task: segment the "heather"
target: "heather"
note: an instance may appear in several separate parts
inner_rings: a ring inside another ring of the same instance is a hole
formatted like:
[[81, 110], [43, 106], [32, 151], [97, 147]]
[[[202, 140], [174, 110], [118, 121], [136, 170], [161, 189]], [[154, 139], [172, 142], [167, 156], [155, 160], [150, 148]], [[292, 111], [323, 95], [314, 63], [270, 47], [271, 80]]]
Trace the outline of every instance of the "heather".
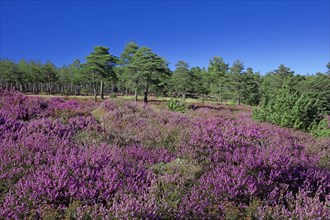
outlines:
[[330, 138], [315, 138], [307, 133], [266, 123], [255, 122], [251, 118], [251, 109], [247, 107], [217, 106], [219, 107], [201, 106], [196, 109], [187, 109], [185, 113], [174, 112], [167, 110], [165, 105], [160, 107], [127, 101], [109, 100], [96, 102], [58, 98], [44, 99], [13, 92], [0, 91], [0, 218], [7, 219], [200, 219], [326, 219], [330, 214], [330, 169], [329, 156]]

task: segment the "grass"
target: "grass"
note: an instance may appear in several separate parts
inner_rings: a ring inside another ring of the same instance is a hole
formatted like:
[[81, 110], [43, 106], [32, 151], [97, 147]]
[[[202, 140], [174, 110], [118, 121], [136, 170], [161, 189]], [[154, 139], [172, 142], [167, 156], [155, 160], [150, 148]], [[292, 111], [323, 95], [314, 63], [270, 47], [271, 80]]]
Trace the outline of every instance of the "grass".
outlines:
[[[85, 96], [81, 95], [77, 96], [69, 95], [52, 95], [40, 94], [34, 95], [36, 94], [31, 94], [27, 96], [36, 96], [44, 98], [49, 98], [58, 97], [66, 99], [90, 100], [94, 100], [94, 96]], [[190, 104], [196, 104], [200, 103], [207, 104], [220, 104], [220, 102], [211, 100], [203, 100], [200, 98], [186, 98], [187, 99], [183, 103]], [[117, 94], [116, 98], [110, 98], [110, 95], [106, 96], [105, 97], [104, 95], [105, 99], [116, 100], [133, 101], [135, 96], [131, 95], [121, 95]], [[164, 97], [148, 96], [148, 100], [150, 103], [163, 102], [169, 102], [172, 97]], [[228, 100], [221, 103], [222, 105], [233, 106], [232, 101]], [[140, 96], [138, 98], [138, 102], [143, 102], [143, 98], [144, 97]], [[99, 101], [100, 100], [100, 96], [98, 96], [97, 100]], [[178, 100], [182, 101], [179, 97]]]

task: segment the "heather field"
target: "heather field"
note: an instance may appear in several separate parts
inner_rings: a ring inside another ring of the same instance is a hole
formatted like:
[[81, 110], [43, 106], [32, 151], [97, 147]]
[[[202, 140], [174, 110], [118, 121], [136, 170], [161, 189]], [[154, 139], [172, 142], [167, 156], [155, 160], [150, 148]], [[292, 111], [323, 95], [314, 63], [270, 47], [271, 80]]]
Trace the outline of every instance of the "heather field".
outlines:
[[95, 102], [83, 99], [50, 98], [27, 96], [20, 93], [0, 91], [0, 219], [330, 219], [330, 138], [314, 138], [310, 134], [265, 123], [256, 122], [251, 119], [252, 109], [243, 106], [237, 107], [212, 104], [199, 104], [197, 108], [189, 109], [184, 113], [170, 111], [166, 105], [152, 103], [148, 105], [142, 103], [113, 99], [108, 99], [102, 102]]

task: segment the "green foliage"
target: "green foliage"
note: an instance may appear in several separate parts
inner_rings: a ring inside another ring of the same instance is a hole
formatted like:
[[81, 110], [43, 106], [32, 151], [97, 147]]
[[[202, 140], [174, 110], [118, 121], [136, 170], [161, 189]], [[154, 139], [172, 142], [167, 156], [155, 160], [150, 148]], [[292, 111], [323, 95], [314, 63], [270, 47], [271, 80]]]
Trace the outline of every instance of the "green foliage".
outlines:
[[291, 83], [292, 81], [288, 80], [275, 96], [269, 100], [265, 100], [260, 108], [255, 108], [253, 112], [253, 117], [260, 121], [267, 121], [284, 127], [288, 127], [302, 130], [307, 131], [315, 124], [319, 123], [321, 116], [324, 110], [318, 99], [314, 99], [310, 97], [305, 94], [301, 94], [293, 87]]
[[190, 70], [191, 73], [193, 77], [192, 87], [192, 91], [193, 93], [202, 94], [207, 94], [209, 93], [209, 89], [207, 83], [207, 74], [208, 74], [205, 68], [201, 68], [197, 66], [198, 67], [192, 67]]
[[101, 46], [96, 46], [89, 56], [86, 57], [86, 63], [83, 65], [84, 69], [87, 73], [92, 75], [92, 79], [95, 80], [108, 78], [112, 78], [112, 79], [116, 78], [113, 68], [117, 60], [117, 58], [113, 56], [109, 53], [109, 48], [108, 48]]
[[317, 73], [317, 74], [313, 76], [309, 76], [305, 77], [305, 79], [300, 81], [298, 85], [298, 88], [300, 92], [308, 94], [309, 96], [320, 100], [320, 104], [324, 107], [327, 112], [330, 112], [330, 78], [328, 74]]
[[179, 61], [176, 65], [176, 69], [173, 74], [172, 77], [172, 83], [174, 91], [182, 93], [182, 99], [184, 100], [187, 92], [192, 92], [193, 90], [193, 85], [194, 77], [192, 71], [190, 71], [189, 66], [189, 64], [183, 61]]
[[234, 99], [231, 99], [225, 103], [228, 105], [231, 106], [236, 106], [237, 102], [238, 101]]
[[261, 77], [259, 73], [254, 73], [253, 69], [251, 68], [247, 68], [245, 72], [243, 72], [242, 77], [242, 78], [241, 99], [242, 103], [249, 105], [254, 105], [252, 106], [258, 105], [260, 101], [262, 96], [260, 88], [261, 81]]
[[290, 71], [292, 70], [282, 64], [277, 69], [269, 73], [262, 77], [262, 82], [260, 86], [261, 94], [263, 95], [262, 100], [265, 105], [269, 100], [270, 100], [274, 99], [276, 95], [283, 86], [285, 81], [286, 80], [291, 79], [291, 83], [293, 83], [292, 79], [294, 71]]
[[308, 130], [310, 126], [314, 123], [318, 123], [319, 122], [322, 111], [322, 107], [317, 99], [313, 99], [303, 94], [298, 99], [293, 107], [292, 111], [293, 113], [293, 117], [295, 118], [294, 127], [295, 128], [303, 130]]
[[288, 67], [282, 64], [280, 64], [278, 68], [270, 73], [271, 77], [272, 75], [273, 86], [275, 86], [277, 88], [281, 88], [285, 81], [286, 80], [293, 77], [294, 71], [293, 71]]
[[179, 100], [175, 98], [171, 98], [169, 102], [168, 103], [168, 108], [173, 111], [180, 112], [185, 112], [187, 110], [187, 106], [179, 101]]
[[[299, 95], [304, 94], [314, 100], [319, 100], [317, 104], [323, 108], [326, 114], [330, 113], [330, 61], [326, 66], [326, 71], [309, 76], [294, 75], [294, 71], [282, 64], [276, 69], [263, 76], [249, 68], [244, 69], [243, 62], [237, 60], [231, 65], [218, 56], [212, 58], [207, 68], [195, 67], [190, 68], [187, 62], [180, 61], [176, 64], [176, 68], [173, 72], [169, 69], [167, 61], [153, 52], [149, 47], [139, 47], [135, 42], [129, 42], [125, 47], [119, 58], [109, 53], [109, 48], [102, 46], [97, 46], [86, 58], [86, 62], [82, 63], [77, 59], [71, 64], [60, 67], [56, 67], [50, 60], [43, 63], [36, 61], [27, 61], [22, 59], [17, 62], [5, 58], [0, 59], [0, 87], [7, 89], [16, 89], [24, 92], [38, 94], [85, 95], [92, 95], [97, 96], [98, 90], [103, 98], [103, 91], [108, 94], [115, 92], [128, 95], [134, 93], [136, 101], [138, 95], [144, 94], [144, 100], [146, 103], [149, 92], [156, 96], [167, 96], [171, 93], [175, 92], [182, 95], [183, 100], [189, 95], [200, 98], [201, 97], [222, 102], [232, 100], [237, 104], [258, 105], [262, 100], [262, 105], [266, 106], [268, 102], [273, 102], [287, 80], [290, 79], [292, 87], [299, 91]], [[302, 128], [307, 126], [299, 121], [292, 123], [293, 119], [288, 116], [280, 123], [285, 126], [296, 123], [293, 127]], [[299, 115], [302, 106], [295, 110]], [[308, 105], [304, 99], [299, 101]], [[314, 106], [313, 102], [308, 104]]]
[[165, 79], [169, 72], [168, 64], [165, 59], [152, 52], [150, 48], [145, 47], [141, 47], [136, 50], [128, 66], [129, 70], [132, 74], [129, 80], [131, 81], [135, 88], [136, 91], [141, 84], [144, 89], [144, 102], [148, 102], [147, 98], [149, 91], [150, 87], [154, 89], [158, 88], [163, 86], [164, 79]]
[[227, 98], [228, 90], [228, 68], [229, 64], [225, 63], [222, 57], [213, 57], [215, 58], [211, 59], [208, 68], [208, 74], [207, 79], [208, 85], [210, 89], [210, 93], [214, 95], [219, 95], [220, 97], [220, 102], [222, 102], [222, 100]]
[[101, 46], [96, 46], [89, 56], [86, 57], [86, 63], [82, 65], [82, 71], [87, 77], [92, 84], [93, 82], [93, 90], [95, 102], [97, 97], [96, 88], [96, 83], [100, 81], [100, 91], [101, 99], [104, 99], [104, 82], [108, 81], [113, 83], [118, 80], [115, 72], [114, 67], [118, 59], [114, 56], [109, 53], [109, 48], [108, 48]]
[[318, 137], [330, 137], [330, 123], [329, 119], [325, 118], [318, 123], [315, 123], [311, 126], [309, 131], [313, 136]]
[[0, 80], [2, 81], [15, 82], [17, 79], [17, 74], [14, 74], [17, 72], [15, 64], [13, 61], [6, 59], [2, 59], [0, 65]]
[[135, 54], [139, 47], [135, 42], [131, 42], [127, 44], [126, 45], [123, 52], [121, 53], [118, 64], [120, 65], [115, 68], [118, 78], [118, 86], [124, 87], [127, 88], [133, 88], [138, 85], [138, 80], [136, 77], [136, 69], [132, 67], [129, 66], [132, 62], [134, 54]]
[[[81, 69], [81, 65], [80, 60], [76, 59], [73, 63], [68, 66], [63, 66], [58, 72], [58, 79], [59, 83], [64, 85], [69, 84], [85, 84], [89, 82], [88, 78], [84, 75], [82, 74]], [[67, 89], [66, 89], [68, 94], [69, 94], [69, 90]]]
[[228, 85], [229, 89], [231, 92], [230, 98], [233, 100], [236, 100], [238, 106], [241, 102], [241, 95], [242, 95], [244, 91], [242, 90], [244, 89], [243, 84], [243, 74], [244, 66], [242, 62], [238, 60], [234, 62], [232, 67], [230, 68], [230, 72]]
[[117, 95], [115, 93], [111, 93], [109, 96], [110, 100], [111, 99], [117, 98]]

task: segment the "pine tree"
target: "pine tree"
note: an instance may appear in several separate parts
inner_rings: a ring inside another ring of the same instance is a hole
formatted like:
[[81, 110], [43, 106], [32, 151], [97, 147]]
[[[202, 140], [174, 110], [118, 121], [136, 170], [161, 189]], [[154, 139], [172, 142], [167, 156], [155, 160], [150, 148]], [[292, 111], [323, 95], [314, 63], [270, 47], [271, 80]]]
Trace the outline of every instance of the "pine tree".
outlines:
[[86, 57], [86, 63], [83, 65], [84, 71], [91, 75], [91, 79], [94, 87], [93, 89], [95, 102], [97, 97], [96, 88], [96, 82], [100, 82], [100, 95], [102, 100], [103, 98], [103, 92], [104, 80], [115, 80], [116, 76], [113, 68], [117, 61], [117, 58], [109, 53], [109, 48], [108, 48], [101, 46], [96, 46], [93, 51], [90, 55]]
[[148, 101], [148, 95], [150, 86], [157, 86], [162, 83], [163, 78], [169, 71], [167, 62], [164, 59], [152, 52], [150, 48], [144, 47], [140, 47], [133, 55], [131, 64], [127, 66], [131, 69], [133, 74], [130, 80], [134, 81], [136, 90], [140, 82], [144, 87], [144, 102], [147, 103]]

